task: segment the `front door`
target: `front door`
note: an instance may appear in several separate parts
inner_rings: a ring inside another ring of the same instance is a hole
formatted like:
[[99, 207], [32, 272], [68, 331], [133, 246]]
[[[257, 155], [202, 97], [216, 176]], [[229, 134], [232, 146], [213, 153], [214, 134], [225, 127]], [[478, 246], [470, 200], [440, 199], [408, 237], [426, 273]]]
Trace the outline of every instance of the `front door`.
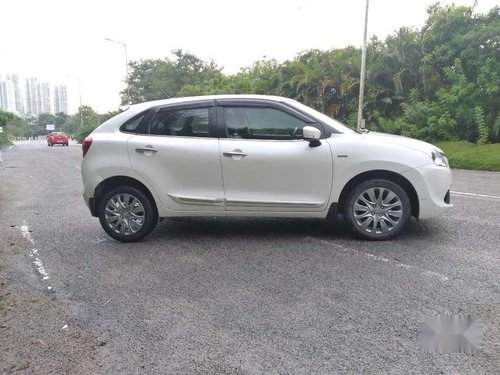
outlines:
[[302, 119], [284, 110], [278, 108], [246, 105], [221, 105], [219, 109], [219, 123], [224, 125], [225, 133], [220, 140], [220, 152], [226, 204], [226, 210], [235, 211], [289, 212], [322, 211], [327, 209], [333, 176], [331, 151], [328, 142], [322, 141], [320, 146], [312, 147], [302, 139], [302, 130], [305, 125], [321, 126], [307, 123]]

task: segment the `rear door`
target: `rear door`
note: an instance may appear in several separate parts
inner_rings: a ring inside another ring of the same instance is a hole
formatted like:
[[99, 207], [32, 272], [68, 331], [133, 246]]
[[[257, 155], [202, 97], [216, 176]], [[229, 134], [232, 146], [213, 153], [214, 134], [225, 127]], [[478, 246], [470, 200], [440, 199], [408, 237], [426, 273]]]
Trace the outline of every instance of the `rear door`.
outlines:
[[163, 205], [174, 211], [224, 211], [224, 197], [219, 152], [219, 147], [215, 129], [215, 109], [212, 103], [203, 102], [187, 105], [162, 107], [157, 109], [154, 114], [149, 116], [145, 130], [145, 134], [134, 134], [127, 142], [128, 152], [132, 166], [136, 172], [149, 182], [155, 189]]

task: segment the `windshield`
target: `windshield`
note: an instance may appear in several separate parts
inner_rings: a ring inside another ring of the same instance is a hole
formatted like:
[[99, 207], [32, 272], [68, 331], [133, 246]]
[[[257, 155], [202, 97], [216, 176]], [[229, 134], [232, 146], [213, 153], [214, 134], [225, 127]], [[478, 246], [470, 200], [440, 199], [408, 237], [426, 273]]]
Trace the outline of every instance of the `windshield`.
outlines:
[[330, 126], [334, 129], [343, 133], [355, 133], [357, 132], [353, 129], [330, 117], [312, 108], [302, 104], [294, 100], [291, 100], [286, 102], [293, 106], [301, 111], [306, 113], [316, 118]]

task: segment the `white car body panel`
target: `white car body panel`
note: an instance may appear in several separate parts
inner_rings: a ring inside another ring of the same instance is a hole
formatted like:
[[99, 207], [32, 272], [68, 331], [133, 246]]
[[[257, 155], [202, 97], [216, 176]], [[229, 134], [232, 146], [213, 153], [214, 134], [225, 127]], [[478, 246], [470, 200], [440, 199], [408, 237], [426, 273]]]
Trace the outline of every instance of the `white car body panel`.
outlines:
[[[331, 188], [333, 167], [330, 148], [327, 142], [318, 147], [309, 147], [309, 143], [302, 140], [286, 141], [258, 140], [220, 139], [221, 163], [223, 173], [226, 205], [227, 211], [247, 211], [256, 210], [265, 212], [294, 211], [298, 209], [305, 211], [325, 211], [328, 205]], [[223, 156], [233, 151], [242, 152], [247, 156]]]
[[[153, 187], [161, 204], [170, 211], [224, 211], [224, 193], [219, 154], [219, 139], [209, 138], [133, 135], [127, 141], [128, 153], [132, 169]], [[154, 153], [147, 152], [143, 153], [136, 152], [136, 148], [143, 148], [152, 147], [158, 151]]]
[[414, 169], [410, 169], [402, 173], [402, 176], [409, 180], [412, 184], [416, 191], [419, 199], [419, 219], [424, 219], [436, 217], [450, 209], [453, 206], [445, 203], [443, 199], [451, 187], [452, 177], [450, 169], [437, 169], [434, 164], [428, 164]]
[[363, 173], [378, 170], [388, 171], [401, 174], [407, 170], [422, 165], [432, 163], [431, 157], [420, 151], [411, 151], [410, 153], [406, 147], [398, 144], [387, 144], [383, 148], [366, 139], [365, 135], [357, 134], [353, 135], [337, 134], [333, 134], [327, 141], [331, 145], [335, 167], [334, 172], [333, 185], [331, 197], [331, 202], [337, 202], [344, 187], [351, 179]]

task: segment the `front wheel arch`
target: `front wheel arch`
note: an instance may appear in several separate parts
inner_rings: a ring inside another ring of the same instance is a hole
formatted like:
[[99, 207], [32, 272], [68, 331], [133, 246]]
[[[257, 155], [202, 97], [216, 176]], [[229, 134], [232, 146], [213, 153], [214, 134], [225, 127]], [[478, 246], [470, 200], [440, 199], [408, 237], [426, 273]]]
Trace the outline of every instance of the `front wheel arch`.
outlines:
[[409, 180], [397, 173], [385, 170], [374, 170], [359, 174], [351, 179], [344, 187], [339, 197], [338, 203], [339, 213], [343, 214], [346, 201], [351, 191], [363, 182], [374, 179], [385, 179], [393, 182], [399, 185], [406, 193], [410, 199], [411, 209], [411, 213], [417, 220], [419, 217], [419, 200], [417, 192]]

